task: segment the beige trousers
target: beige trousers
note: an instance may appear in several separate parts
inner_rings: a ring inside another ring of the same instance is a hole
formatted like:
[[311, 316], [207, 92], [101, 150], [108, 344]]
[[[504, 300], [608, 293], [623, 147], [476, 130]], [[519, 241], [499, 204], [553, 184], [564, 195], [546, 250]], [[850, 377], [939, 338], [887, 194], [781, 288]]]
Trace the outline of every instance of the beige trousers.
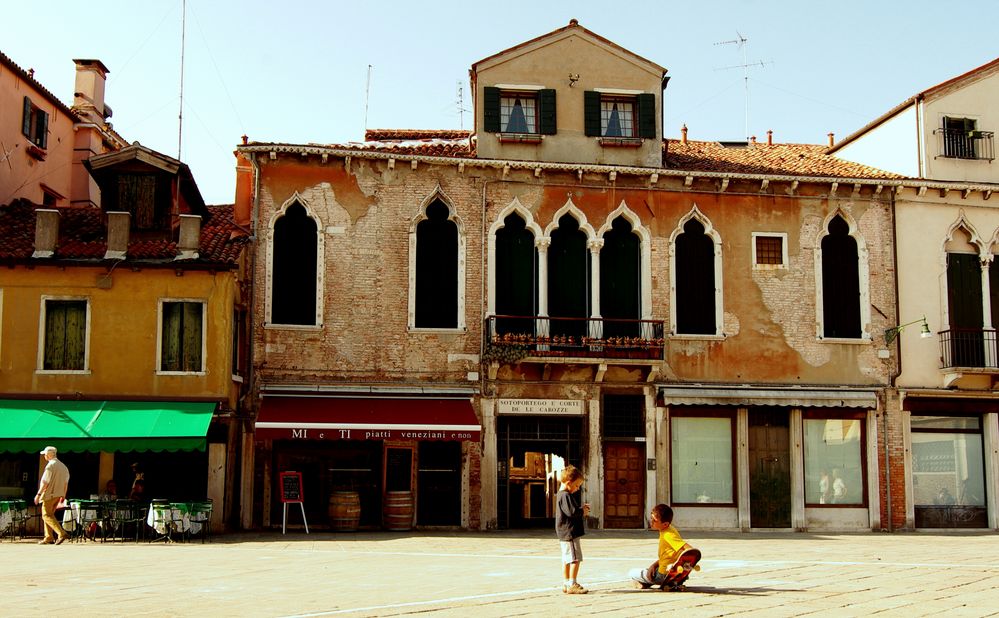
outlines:
[[68, 535], [55, 516], [55, 507], [63, 497], [59, 496], [42, 501], [42, 516], [44, 532], [44, 541], [53, 542], [56, 538], [52, 535], [56, 535], [60, 538], [64, 538]]

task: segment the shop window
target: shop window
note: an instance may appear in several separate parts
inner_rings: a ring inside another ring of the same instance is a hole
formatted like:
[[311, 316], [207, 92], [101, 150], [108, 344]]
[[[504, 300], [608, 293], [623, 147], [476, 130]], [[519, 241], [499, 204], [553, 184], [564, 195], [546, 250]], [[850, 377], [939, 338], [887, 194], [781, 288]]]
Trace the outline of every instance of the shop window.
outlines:
[[645, 418], [644, 414], [645, 400], [644, 395], [619, 395], [609, 394], [604, 396], [602, 413], [603, 421], [603, 438], [645, 438]]
[[671, 484], [672, 504], [734, 504], [734, 478], [733, 457], [734, 453], [733, 430], [734, 419], [731, 415], [708, 417], [673, 415], [670, 422]]
[[527, 226], [526, 220], [514, 212], [504, 218], [503, 227], [496, 231], [496, 267], [495, 271], [496, 329], [498, 334], [513, 333], [533, 334], [537, 305], [538, 254], [535, 245], [535, 235]]
[[911, 420], [913, 502], [914, 502], [917, 527], [936, 528], [986, 527], [986, 491], [981, 417], [935, 416], [913, 416]]
[[415, 328], [444, 328], [453, 329], [458, 327], [458, 228], [454, 221], [449, 220], [450, 210], [441, 200], [434, 200], [426, 209], [426, 219], [417, 224], [416, 231], [415, 314]]
[[296, 202], [292, 204], [274, 224], [271, 290], [271, 324], [310, 326], [317, 324], [318, 230], [317, 222], [311, 218], [302, 205]]
[[675, 239], [676, 320], [676, 333], [683, 334], [715, 335], [717, 331], [716, 312], [715, 252], [712, 238], [706, 234], [704, 225], [692, 217], [683, 227], [683, 232]]
[[161, 325], [160, 372], [174, 372], [195, 373], [204, 371], [204, 313], [205, 303], [200, 301], [162, 301], [161, 306]]
[[40, 368], [47, 371], [84, 371], [87, 365], [87, 330], [89, 319], [89, 302], [84, 299], [43, 299], [43, 314], [42, 319], [45, 325], [42, 363]]
[[23, 100], [22, 133], [33, 145], [41, 149], [47, 149], [47, 143], [48, 113], [37, 106], [31, 101], [29, 97], [25, 96]]
[[810, 413], [803, 419], [805, 471], [805, 498], [807, 506], [832, 505], [862, 505], [866, 503], [864, 456], [864, 421], [862, 416], [851, 417], [839, 416], [832, 418], [823, 418], [820, 413]]
[[849, 234], [849, 224], [838, 214], [830, 222], [827, 229], [828, 234], [821, 240], [822, 314], [823, 334], [824, 338], [862, 338], [861, 324], [860, 279], [857, 240]]

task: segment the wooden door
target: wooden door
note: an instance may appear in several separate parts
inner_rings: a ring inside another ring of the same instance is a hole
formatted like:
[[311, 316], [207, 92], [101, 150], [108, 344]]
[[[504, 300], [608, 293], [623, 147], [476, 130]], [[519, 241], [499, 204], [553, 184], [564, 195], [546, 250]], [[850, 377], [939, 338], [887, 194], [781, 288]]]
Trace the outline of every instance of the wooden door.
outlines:
[[604, 518], [603, 523], [605, 528], [643, 528], [645, 524], [644, 502], [645, 492], [645, 444], [638, 442], [604, 442]]
[[755, 528], [789, 528], [791, 524], [789, 411], [779, 408], [754, 408], [749, 411], [750, 526]]

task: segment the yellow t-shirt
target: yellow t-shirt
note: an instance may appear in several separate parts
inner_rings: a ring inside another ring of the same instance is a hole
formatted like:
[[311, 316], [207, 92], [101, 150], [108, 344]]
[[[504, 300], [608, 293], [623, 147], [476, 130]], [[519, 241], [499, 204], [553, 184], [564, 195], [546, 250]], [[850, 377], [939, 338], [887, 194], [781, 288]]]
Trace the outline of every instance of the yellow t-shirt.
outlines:
[[659, 562], [659, 566], [658, 570], [660, 574], [666, 574], [669, 566], [674, 562], [681, 552], [686, 543], [679, 534], [676, 528], [671, 523], [666, 529], [660, 530], [658, 550]]

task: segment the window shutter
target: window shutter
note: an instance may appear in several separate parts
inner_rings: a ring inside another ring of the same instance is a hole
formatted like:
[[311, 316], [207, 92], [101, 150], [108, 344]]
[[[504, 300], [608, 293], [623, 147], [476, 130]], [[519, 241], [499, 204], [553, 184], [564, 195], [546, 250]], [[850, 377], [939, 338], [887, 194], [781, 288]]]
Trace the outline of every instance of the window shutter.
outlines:
[[483, 99], [483, 129], [487, 132], [500, 132], [500, 89], [495, 87], [485, 87]]
[[586, 136], [594, 136], [599, 137], [601, 134], [600, 103], [601, 97], [600, 93], [595, 91], [584, 91], [584, 132]]
[[554, 135], [557, 131], [556, 108], [556, 91], [553, 89], [544, 89], [539, 92], [538, 100], [540, 123], [540, 128], [539, 133], [547, 135]]
[[30, 139], [31, 119], [32, 105], [29, 98], [26, 95], [23, 100], [22, 134], [26, 137]]
[[969, 134], [970, 132], [975, 130], [975, 120], [967, 118], [963, 118], [963, 129], [966, 134]]
[[638, 136], [642, 138], [648, 138], [653, 139], [657, 137], [656, 131], [655, 94], [644, 93], [637, 96], [639, 122], [638, 127]]
[[39, 132], [37, 136], [36, 142], [39, 147], [43, 149], [47, 149], [47, 134], [48, 114], [41, 110], [37, 110], [38, 118], [38, 130]]

